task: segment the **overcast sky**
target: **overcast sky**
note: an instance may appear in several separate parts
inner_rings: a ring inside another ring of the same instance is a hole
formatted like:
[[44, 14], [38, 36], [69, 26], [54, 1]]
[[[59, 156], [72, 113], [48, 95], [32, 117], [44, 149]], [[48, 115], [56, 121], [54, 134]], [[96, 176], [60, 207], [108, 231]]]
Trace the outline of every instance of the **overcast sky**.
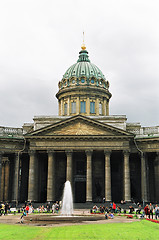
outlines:
[[37, 115], [58, 115], [58, 103], [55, 95], [58, 90], [58, 82], [69, 67], [77, 61], [83, 37], [81, 32], [85, 31], [85, 41], [91, 62], [98, 66], [102, 71], [106, 78], [110, 83], [110, 92], [113, 94], [110, 102], [110, 115], [126, 115], [129, 122], [139, 122], [144, 126], [152, 126], [159, 125], [159, 0], [100, 0], [96, 1], [90, 0], [20, 0], [0, 0], [0, 126], [21, 127], [23, 123], [32, 122], [33, 117]]

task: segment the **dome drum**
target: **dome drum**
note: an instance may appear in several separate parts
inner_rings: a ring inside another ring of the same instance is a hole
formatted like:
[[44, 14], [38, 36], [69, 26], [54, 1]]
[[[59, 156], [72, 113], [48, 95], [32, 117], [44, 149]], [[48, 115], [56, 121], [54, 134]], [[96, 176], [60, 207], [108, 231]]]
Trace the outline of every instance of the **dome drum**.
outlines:
[[58, 84], [59, 90], [56, 96], [58, 100], [59, 106], [59, 115], [63, 116], [66, 115], [75, 115], [80, 114], [89, 116], [94, 115], [99, 115], [104, 116], [109, 115], [109, 101], [112, 95], [109, 91], [109, 81], [106, 80], [105, 77], [101, 71], [96, 65], [91, 63], [89, 59], [87, 50], [83, 47], [79, 54], [79, 58], [76, 63], [69, 67], [63, 76], [62, 80]]

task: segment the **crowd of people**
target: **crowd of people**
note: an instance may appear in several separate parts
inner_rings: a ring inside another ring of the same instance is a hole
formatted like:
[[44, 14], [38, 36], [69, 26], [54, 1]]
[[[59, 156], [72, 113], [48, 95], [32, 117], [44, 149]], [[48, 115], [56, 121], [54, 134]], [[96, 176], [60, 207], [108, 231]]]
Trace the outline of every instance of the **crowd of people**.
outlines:
[[[154, 207], [152, 203], [151, 202], [148, 206], [148, 203], [143, 209], [140, 203], [137, 203], [138, 208], [134, 208], [134, 205], [130, 205], [129, 208], [129, 214], [134, 214], [132, 213], [140, 214], [143, 218], [145, 217], [150, 219], [150, 216], [153, 220], [154, 215], [156, 219], [159, 218], [159, 208], [157, 204]], [[104, 204], [100, 205], [99, 207], [96, 205], [94, 205], [91, 211], [91, 212], [96, 213], [105, 213], [105, 217], [108, 218], [112, 218], [114, 217], [114, 213], [121, 213], [121, 206], [118, 205], [114, 202], [110, 202], [109, 207]], [[41, 205], [36, 208], [36, 211], [40, 213], [48, 213], [52, 212], [54, 215], [54, 213], [58, 213], [61, 207], [61, 201], [56, 201], [55, 203], [51, 204], [52, 203], [48, 203], [45, 205]], [[34, 213], [35, 210], [31, 202], [25, 202], [24, 206], [21, 209], [20, 207], [20, 212], [22, 212], [22, 216], [21, 217], [23, 221], [23, 217], [31, 213]], [[4, 203], [0, 203], [0, 217], [2, 214], [5, 215], [11, 212], [11, 210], [10, 205], [6, 202]], [[122, 200], [121, 204], [125, 204], [124, 200], [123, 202]], [[126, 210], [122, 210], [125, 212], [126, 214]], [[106, 201], [102, 202], [105, 203], [105, 202]]]
[[[145, 217], [150, 219], [150, 215], [153, 219], [154, 214], [156, 219], [159, 218], [159, 208], [157, 204], [156, 203], [155, 207], [154, 207], [151, 202], [149, 205], [147, 203], [146, 205], [143, 209], [143, 213], [142, 211], [142, 207], [140, 203], [137, 203], [138, 208], [136, 210], [133, 205], [130, 205], [129, 208], [129, 214], [134, 214], [134, 213], [138, 214], [142, 214], [141, 217]], [[113, 203], [111, 202], [109, 207], [105, 207], [104, 205], [99, 207], [96, 205], [94, 205], [91, 211], [91, 212], [96, 213], [104, 213], [108, 215], [106, 216], [111, 216], [111, 218], [113, 217], [109, 214], [117, 213], [121, 213], [121, 207], [113, 202]], [[126, 210], [122, 210], [125, 212], [126, 214]], [[122, 204], [125, 204], [123, 201]]]
[[97, 212], [102, 213], [106, 213], [104, 212], [109, 213], [109, 212], [114, 213], [121, 213], [121, 208], [118, 204], [117, 206], [114, 202], [111, 202], [109, 207], [105, 207], [104, 205], [99, 207], [96, 205], [94, 205], [92, 210], [95, 214]]

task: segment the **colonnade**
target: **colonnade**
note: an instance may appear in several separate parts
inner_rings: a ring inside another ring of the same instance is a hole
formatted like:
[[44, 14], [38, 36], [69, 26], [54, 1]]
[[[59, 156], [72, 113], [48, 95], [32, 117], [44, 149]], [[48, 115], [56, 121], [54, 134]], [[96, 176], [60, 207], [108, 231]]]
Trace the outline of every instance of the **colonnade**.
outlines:
[[[48, 154], [48, 166], [47, 187], [47, 201], [55, 201], [55, 153], [52, 149], [47, 152]], [[28, 201], [37, 201], [37, 194], [36, 189], [35, 187], [37, 183], [36, 178], [37, 178], [36, 174], [37, 174], [35, 170], [36, 168], [37, 161], [35, 151], [31, 151], [30, 154], [29, 176], [28, 195]], [[86, 201], [91, 203], [92, 199], [92, 157], [93, 151], [89, 150], [85, 150], [86, 158]], [[106, 201], [110, 201], [112, 200], [111, 189], [111, 166], [110, 161], [111, 151], [104, 150], [105, 160], [105, 197]], [[123, 154], [124, 160], [124, 195], [123, 199], [125, 199], [125, 201], [131, 201], [130, 177], [129, 156], [129, 152], [124, 150]], [[72, 163], [73, 159], [72, 158], [73, 150], [68, 150], [65, 152], [67, 161], [66, 168], [66, 180], [68, 180], [72, 183], [70, 184], [73, 185], [73, 180], [72, 176], [73, 174], [72, 167]]]
[[[13, 156], [14, 164], [10, 166], [10, 158], [5, 155], [0, 154], [0, 201], [8, 201], [8, 199], [14, 202], [17, 202], [19, 198], [18, 194], [19, 192], [19, 157], [17, 152]], [[38, 161], [36, 151], [29, 151], [30, 158], [29, 165], [28, 191], [28, 201], [38, 201], [38, 188], [37, 190], [38, 182], [38, 170], [37, 172]], [[47, 202], [55, 201], [55, 182], [56, 178], [55, 159], [55, 153], [57, 152], [51, 149], [47, 151], [48, 164], [47, 179]], [[111, 157], [112, 151], [106, 149], [102, 152], [104, 152], [104, 177], [105, 187], [104, 185], [105, 199], [107, 201], [113, 201], [112, 197], [111, 162]], [[130, 171], [130, 165], [129, 161], [130, 151], [123, 151], [123, 199], [127, 202], [131, 200], [131, 194]], [[93, 180], [92, 172], [92, 161], [93, 151], [89, 150], [85, 150], [86, 160], [86, 201], [91, 203], [92, 199], [92, 178]], [[145, 154], [140, 154], [141, 166], [141, 199], [147, 202], [149, 199], [148, 193], [147, 176], [148, 173], [146, 163], [147, 159]], [[65, 150], [66, 158], [66, 180], [68, 180], [73, 184], [73, 150]], [[157, 152], [154, 160], [155, 182], [156, 186], [159, 186], [159, 155]], [[10, 179], [10, 175], [11, 169], [12, 171], [12, 179]], [[156, 197], [158, 200], [159, 194], [158, 196], [156, 192]], [[9, 181], [12, 181], [10, 185]], [[14, 166], [13, 170], [11, 168]]]

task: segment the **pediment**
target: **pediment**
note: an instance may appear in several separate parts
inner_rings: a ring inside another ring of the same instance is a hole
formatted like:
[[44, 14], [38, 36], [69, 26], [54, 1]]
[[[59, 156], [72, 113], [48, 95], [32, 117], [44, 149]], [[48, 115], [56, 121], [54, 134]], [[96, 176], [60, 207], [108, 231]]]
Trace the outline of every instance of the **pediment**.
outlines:
[[70, 117], [70, 118], [48, 126], [37, 130], [29, 134], [29, 136], [78, 136], [84, 135], [91, 136], [129, 136], [133, 134], [128, 133], [125, 131], [106, 124], [100, 122], [96, 120], [93, 120], [88, 117], [77, 115], [78, 116]]
[[86, 122], [81, 121], [78, 121], [71, 123], [58, 129], [54, 129], [54, 131], [49, 132], [48, 135], [112, 135], [112, 132], [108, 131], [104, 129], [102, 129], [97, 126], [92, 125]]

